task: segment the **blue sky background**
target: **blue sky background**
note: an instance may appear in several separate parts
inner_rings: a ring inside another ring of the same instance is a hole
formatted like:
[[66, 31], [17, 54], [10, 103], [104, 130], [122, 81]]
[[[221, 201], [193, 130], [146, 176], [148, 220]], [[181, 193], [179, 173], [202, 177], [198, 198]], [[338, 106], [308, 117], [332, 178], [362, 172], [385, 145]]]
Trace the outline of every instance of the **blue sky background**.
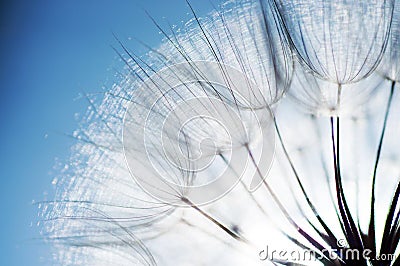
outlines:
[[[145, 51], [134, 41], [128, 41], [128, 37], [136, 37], [153, 46], [160, 42], [161, 36], [143, 10], [149, 11], [155, 19], [165, 25], [165, 17], [173, 24], [190, 19], [189, 10], [184, 0], [63, 0], [14, 0], [0, 3], [0, 138], [1, 142], [0, 157], [1, 166], [0, 185], [0, 265], [9, 266], [24, 266], [47, 265], [51, 255], [49, 248], [38, 240], [37, 210], [32, 201], [39, 201], [45, 198], [45, 193], [51, 194], [53, 190], [51, 183], [54, 176], [53, 166], [57, 157], [62, 161], [67, 159], [73, 140], [64, 135], [77, 128], [78, 122], [74, 117], [74, 113], [84, 113], [88, 103], [78, 96], [83, 92], [98, 92], [104, 84], [112, 85], [114, 73], [113, 68], [117, 66], [117, 57], [110, 45], [118, 46], [111, 32], [115, 32], [128, 47], [140, 54]], [[209, 1], [191, 1], [199, 14], [204, 14], [211, 9]]]

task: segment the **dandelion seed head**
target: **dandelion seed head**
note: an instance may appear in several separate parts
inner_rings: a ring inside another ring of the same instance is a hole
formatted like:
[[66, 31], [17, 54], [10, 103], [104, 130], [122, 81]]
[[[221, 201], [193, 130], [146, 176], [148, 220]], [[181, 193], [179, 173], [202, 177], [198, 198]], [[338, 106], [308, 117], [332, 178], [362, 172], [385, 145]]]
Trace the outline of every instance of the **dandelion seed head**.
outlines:
[[[78, 140], [71, 149], [71, 156], [58, 178], [55, 201], [42, 203], [43, 235], [55, 247], [54, 262], [65, 265], [263, 265], [254, 250], [272, 242], [277, 249], [318, 250], [316, 242], [332, 248], [326, 237], [319, 215], [328, 222], [333, 234], [339, 238], [346, 238], [334, 200], [329, 197], [335, 190], [334, 180], [337, 170], [330, 164], [337, 159], [332, 153], [331, 138], [321, 138], [332, 134], [328, 121], [321, 114], [340, 117], [348, 111], [352, 115], [343, 119], [344, 129], [359, 128], [341, 138], [343, 182], [350, 204], [350, 212], [358, 217], [369, 216], [365, 211], [358, 212], [358, 205], [368, 211], [368, 203], [358, 203], [370, 190], [370, 171], [363, 162], [373, 162], [371, 139], [379, 134], [377, 109], [381, 108], [384, 90], [377, 91], [377, 97], [371, 100], [369, 96], [375, 84], [370, 75], [380, 60], [387, 39], [390, 1], [288, 2], [250, 1], [228, 1], [220, 11], [211, 13], [205, 19], [195, 18], [169, 33], [160, 28], [160, 33], [165, 37], [161, 45], [144, 56], [138, 56], [122, 45], [118, 54], [126, 67], [118, 82], [103, 95], [86, 95], [89, 108], [79, 128], [72, 135]], [[293, 103], [282, 97], [291, 84], [291, 96], [314, 115], [297, 112]], [[393, 176], [399, 166], [383, 154], [382, 161], [386, 164], [384, 175]], [[384, 210], [391, 197], [387, 196], [376, 201], [377, 217], [385, 217]], [[294, 76], [291, 48], [308, 73], [298, 72]], [[370, 99], [360, 117], [352, 109], [367, 98]], [[391, 189], [385, 188], [386, 178], [378, 183], [378, 192], [390, 195]], [[376, 221], [377, 235], [383, 231], [384, 220]], [[284, 26], [288, 27], [292, 48], [287, 46]], [[275, 151], [275, 128], [282, 144]], [[338, 85], [343, 86], [343, 91], [338, 105]], [[221, 171], [229, 182], [218, 182]], [[205, 191], [197, 188], [210, 184], [214, 185]], [[274, 3], [278, 5], [281, 14], [276, 13]], [[364, 130], [372, 120], [372, 129]], [[283, 122], [279, 131], [276, 120]]]

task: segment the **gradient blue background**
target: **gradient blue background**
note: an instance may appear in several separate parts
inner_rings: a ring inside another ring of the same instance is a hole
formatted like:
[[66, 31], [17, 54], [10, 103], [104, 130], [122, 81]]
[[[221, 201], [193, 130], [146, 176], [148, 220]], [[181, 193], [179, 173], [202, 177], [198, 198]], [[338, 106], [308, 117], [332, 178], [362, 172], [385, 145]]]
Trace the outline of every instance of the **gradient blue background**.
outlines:
[[[67, 159], [73, 140], [64, 136], [77, 128], [78, 122], [74, 117], [74, 113], [84, 113], [87, 106], [85, 99], [79, 97], [80, 93], [101, 91], [103, 85], [112, 86], [114, 74], [113, 67], [120, 67], [115, 53], [110, 45], [118, 46], [111, 32], [115, 32], [126, 45], [140, 54], [145, 51], [136, 41], [129, 41], [128, 37], [136, 37], [153, 46], [160, 42], [161, 36], [143, 10], [149, 11], [156, 20], [166, 25], [164, 17], [173, 24], [189, 20], [189, 10], [184, 0], [125, 0], [121, 1], [69, 0], [14, 0], [0, 3], [0, 122], [1, 126], [0, 173], [0, 265], [8, 266], [17, 265], [24, 266], [47, 265], [51, 255], [49, 247], [40, 242], [37, 226], [37, 208], [31, 203], [46, 198], [52, 199], [53, 188], [51, 182], [54, 176], [53, 166], [57, 157], [62, 161]], [[211, 7], [208, 1], [191, 1], [199, 14], [205, 14]]]

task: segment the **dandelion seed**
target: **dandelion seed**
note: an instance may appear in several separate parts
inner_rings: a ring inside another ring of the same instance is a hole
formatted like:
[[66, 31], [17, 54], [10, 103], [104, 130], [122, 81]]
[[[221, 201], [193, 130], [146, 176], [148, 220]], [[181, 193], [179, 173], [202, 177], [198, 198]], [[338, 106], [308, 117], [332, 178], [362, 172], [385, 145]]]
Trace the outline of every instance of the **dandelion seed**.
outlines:
[[394, 1], [309, 1], [274, 1], [276, 2], [284, 20], [284, 26], [289, 36], [291, 45], [300, 61], [305, 66], [320, 78], [339, 84], [356, 82], [370, 75], [378, 65], [387, 45], [391, 22]]
[[400, 42], [399, 38], [400, 32], [400, 12], [399, 1], [395, 1], [395, 3], [392, 20], [390, 34], [388, 40], [387, 50], [379, 67], [378, 72], [382, 74], [386, 78], [390, 80], [398, 82], [400, 73], [399, 70], [399, 61], [400, 55], [399, 46]]
[[[336, 88], [331, 88], [328, 84], [321, 94], [329, 95], [329, 102], [336, 98], [336, 105], [331, 104], [332, 114], [336, 116], [340, 112], [344, 90], [343, 85], [356, 83], [371, 75], [378, 66], [382, 58], [386, 48], [390, 31], [394, 1], [327, 1], [274, 1], [278, 7], [283, 18], [283, 25], [288, 35], [289, 42], [298, 60], [305, 70], [320, 79], [337, 84]], [[357, 93], [365, 95], [364, 87], [348, 85], [346, 94], [353, 95]], [[318, 89], [312, 87], [307, 91], [311, 98], [319, 97], [321, 101], [326, 100], [326, 96], [318, 95]], [[301, 75], [301, 70], [297, 70], [297, 76]], [[294, 95], [297, 89], [293, 88]], [[301, 87], [297, 90], [303, 91]]]
[[[379, 75], [375, 74], [356, 83], [342, 85], [340, 96], [337, 92], [338, 85], [318, 78], [311, 73], [307, 73], [300, 65], [296, 69], [291, 88], [288, 93], [288, 94], [295, 102], [300, 104], [300, 111], [304, 111], [319, 116], [342, 116], [353, 117], [362, 115], [367, 101], [373, 96], [377, 89], [381, 87], [384, 81]], [[340, 102], [340, 106], [338, 106], [338, 102]]]

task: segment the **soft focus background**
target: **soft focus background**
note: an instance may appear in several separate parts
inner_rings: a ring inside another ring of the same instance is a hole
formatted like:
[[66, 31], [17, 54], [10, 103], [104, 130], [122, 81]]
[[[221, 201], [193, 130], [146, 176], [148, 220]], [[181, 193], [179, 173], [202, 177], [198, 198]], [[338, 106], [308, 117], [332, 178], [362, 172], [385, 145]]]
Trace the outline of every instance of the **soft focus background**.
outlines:
[[[13, 0], [0, 2], [0, 106], [1, 140], [0, 159], [1, 165], [0, 202], [0, 265], [19, 265], [24, 266], [47, 265], [51, 258], [50, 248], [41, 241], [37, 224], [37, 206], [33, 203], [46, 199], [52, 199], [53, 188], [51, 184], [56, 171], [52, 169], [58, 158], [61, 163], [68, 159], [69, 149], [74, 140], [67, 135], [79, 126], [75, 114], [85, 112], [88, 103], [82, 94], [100, 92], [113, 84], [115, 69], [122, 67], [110, 45], [117, 47], [117, 43], [113, 36], [113, 32], [131, 49], [140, 54], [146, 50], [133, 39], [137, 38], [152, 46], [158, 45], [161, 38], [157, 29], [143, 10], [146, 10], [165, 27], [186, 21], [191, 17], [190, 10], [184, 0], [143, 0], [97, 1], [93, 0], [79, 1], [39, 0], [31, 1]], [[197, 14], [206, 14], [217, 1], [192, 2]]]

